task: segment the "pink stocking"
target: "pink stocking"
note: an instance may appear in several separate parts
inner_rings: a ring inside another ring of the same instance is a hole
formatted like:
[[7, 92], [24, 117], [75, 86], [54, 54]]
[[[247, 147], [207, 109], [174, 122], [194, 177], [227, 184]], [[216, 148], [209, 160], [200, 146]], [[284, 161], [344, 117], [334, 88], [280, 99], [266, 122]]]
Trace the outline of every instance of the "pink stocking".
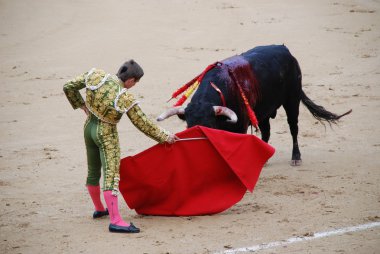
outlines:
[[100, 194], [100, 186], [97, 186], [87, 185], [87, 188], [93, 202], [95, 209], [95, 211], [105, 211], [105, 209], [101, 201]]
[[113, 195], [112, 192], [113, 191], [104, 191], [103, 193], [108, 209], [108, 210], [110, 217], [110, 223], [118, 226], [127, 227], [130, 225], [124, 221], [123, 220], [119, 213], [118, 204], [118, 197]]

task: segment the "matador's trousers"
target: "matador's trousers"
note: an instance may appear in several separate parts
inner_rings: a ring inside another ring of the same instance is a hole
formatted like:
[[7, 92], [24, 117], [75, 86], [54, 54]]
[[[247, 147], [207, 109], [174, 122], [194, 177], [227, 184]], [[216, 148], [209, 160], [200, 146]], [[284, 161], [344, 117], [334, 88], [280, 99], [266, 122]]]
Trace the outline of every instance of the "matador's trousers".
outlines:
[[112, 190], [117, 193], [118, 191], [118, 186], [120, 178], [119, 174], [120, 158], [120, 150], [119, 139], [116, 125], [107, 123], [100, 120], [92, 114], [90, 114], [84, 125], [84, 136], [87, 153], [88, 174], [86, 184], [89, 185], [98, 186], [101, 176], [101, 167], [103, 170], [103, 190]]

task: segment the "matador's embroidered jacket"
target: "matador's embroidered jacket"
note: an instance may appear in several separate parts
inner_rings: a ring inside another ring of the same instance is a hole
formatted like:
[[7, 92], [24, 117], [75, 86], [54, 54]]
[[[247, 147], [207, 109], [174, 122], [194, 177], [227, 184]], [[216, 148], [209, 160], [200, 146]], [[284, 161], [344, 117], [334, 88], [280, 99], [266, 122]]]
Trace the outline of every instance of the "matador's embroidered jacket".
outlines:
[[[114, 75], [107, 74], [102, 70], [93, 68], [93, 69], [85, 73], [70, 81], [64, 85], [64, 91], [70, 103], [74, 109], [76, 109], [85, 105], [96, 117], [105, 122], [116, 125], [122, 117], [123, 113], [127, 114], [133, 124], [146, 135], [160, 143], [166, 142], [169, 137], [169, 133], [152, 122], [142, 111], [133, 95], [128, 92], [126, 88], [123, 88], [123, 82]], [[84, 88], [86, 88], [86, 101], [84, 101], [79, 91]]]

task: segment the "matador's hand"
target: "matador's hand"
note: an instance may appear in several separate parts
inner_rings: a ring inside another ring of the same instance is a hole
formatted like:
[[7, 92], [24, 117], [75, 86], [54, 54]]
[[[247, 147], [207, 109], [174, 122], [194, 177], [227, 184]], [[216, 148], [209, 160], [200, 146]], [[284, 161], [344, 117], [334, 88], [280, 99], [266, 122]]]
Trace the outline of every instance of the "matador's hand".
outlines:
[[169, 137], [166, 142], [170, 144], [172, 144], [176, 142], [176, 141], [180, 139], [175, 135], [174, 134], [170, 134]]

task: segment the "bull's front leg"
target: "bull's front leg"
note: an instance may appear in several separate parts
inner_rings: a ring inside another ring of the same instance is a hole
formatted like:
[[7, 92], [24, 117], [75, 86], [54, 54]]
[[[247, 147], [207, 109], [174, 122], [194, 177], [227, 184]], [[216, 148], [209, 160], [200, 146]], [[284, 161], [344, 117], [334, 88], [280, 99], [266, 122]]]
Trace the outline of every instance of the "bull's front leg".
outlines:
[[259, 128], [261, 133], [261, 137], [264, 142], [268, 143], [270, 136], [270, 125], [269, 118], [262, 120], [259, 123]]

